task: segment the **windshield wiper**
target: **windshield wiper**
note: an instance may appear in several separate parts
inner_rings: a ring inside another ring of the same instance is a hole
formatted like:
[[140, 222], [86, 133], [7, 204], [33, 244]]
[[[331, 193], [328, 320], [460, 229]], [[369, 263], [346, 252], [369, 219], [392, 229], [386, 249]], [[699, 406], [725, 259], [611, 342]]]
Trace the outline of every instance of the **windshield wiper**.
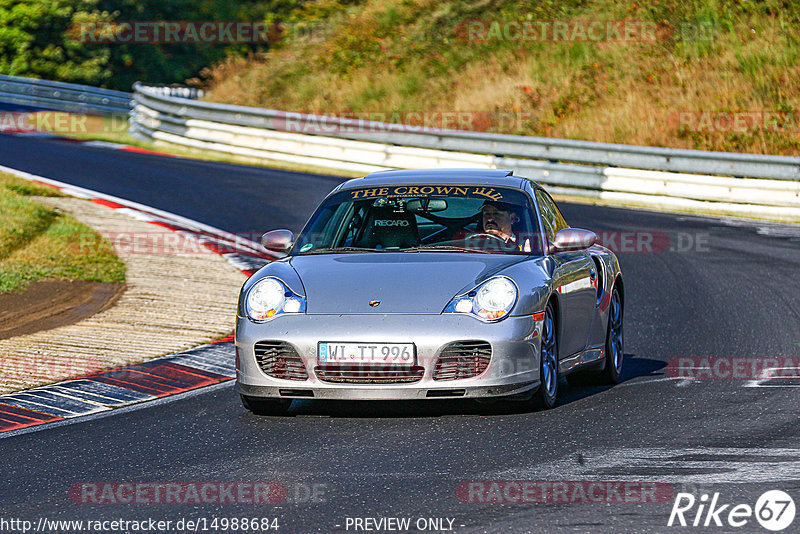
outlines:
[[489, 251], [485, 250], [461, 247], [453, 245], [429, 245], [427, 246], [422, 246], [403, 249], [404, 252], [417, 252], [433, 250], [444, 251], [464, 252], [473, 253], [471, 252], [478, 253], [490, 254], [496, 251]]
[[305, 255], [324, 253], [340, 253], [363, 252], [383, 252], [384, 250], [370, 248], [356, 247], [325, 247], [311, 250], [304, 252], [299, 253]]

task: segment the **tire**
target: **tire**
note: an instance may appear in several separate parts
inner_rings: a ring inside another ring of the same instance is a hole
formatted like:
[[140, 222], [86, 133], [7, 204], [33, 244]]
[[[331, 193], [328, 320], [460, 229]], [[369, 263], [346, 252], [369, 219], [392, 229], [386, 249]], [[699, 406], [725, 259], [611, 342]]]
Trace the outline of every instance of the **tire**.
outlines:
[[285, 415], [288, 411], [291, 404], [291, 399], [267, 399], [247, 396], [240, 394], [242, 404], [249, 411], [256, 415]]
[[612, 291], [609, 307], [609, 318], [606, 336], [605, 349], [606, 355], [604, 368], [599, 374], [599, 379], [601, 383], [611, 385], [619, 382], [623, 368], [624, 352], [623, 323], [623, 316], [624, 308], [618, 287], [615, 285]]
[[541, 336], [540, 369], [540, 385], [531, 399], [532, 407], [537, 410], [552, 409], [557, 402], [559, 374], [558, 367], [558, 349], [557, 326], [554, 309], [552, 303], [548, 303], [545, 312], [545, 316]]

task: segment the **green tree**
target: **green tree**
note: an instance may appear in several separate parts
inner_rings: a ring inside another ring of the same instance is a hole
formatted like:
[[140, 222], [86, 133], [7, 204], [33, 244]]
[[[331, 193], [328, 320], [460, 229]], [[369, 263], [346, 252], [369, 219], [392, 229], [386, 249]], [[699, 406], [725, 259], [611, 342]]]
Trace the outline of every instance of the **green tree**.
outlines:
[[110, 14], [97, 9], [98, 0], [0, 0], [0, 73], [96, 85], [102, 85], [109, 80], [111, 73], [107, 68], [111, 55], [108, 45], [82, 43], [74, 28], [83, 23], [97, 23], [110, 20]]
[[[123, 43], [110, 45], [111, 58], [110, 65], [111, 75], [109, 86], [121, 90], [129, 90], [134, 81], [165, 84], [179, 83], [196, 76], [205, 68], [223, 60], [230, 55], [240, 56], [265, 50], [267, 45], [259, 43]], [[281, 20], [300, 4], [300, 0], [241, 0], [235, 3], [228, 0], [172, 0], [168, 2], [161, 0], [100, 0], [99, 7], [112, 13], [116, 22], [147, 21], [216, 21], [225, 22], [232, 21], [261, 22], [277, 18]]]
[[241, 56], [262, 51], [269, 46], [264, 43], [201, 43], [109, 42], [102, 38], [91, 40], [80, 28], [102, 28], [105, 22], [130, 22], [219, 21], [272, 22], [285, 21], [306, 2], [302, 0], [172, 0], [0, 0], [0, 73], [95, 85], [129, 91], [135, 81], [169, 84], [182, 83], [229, 56]]

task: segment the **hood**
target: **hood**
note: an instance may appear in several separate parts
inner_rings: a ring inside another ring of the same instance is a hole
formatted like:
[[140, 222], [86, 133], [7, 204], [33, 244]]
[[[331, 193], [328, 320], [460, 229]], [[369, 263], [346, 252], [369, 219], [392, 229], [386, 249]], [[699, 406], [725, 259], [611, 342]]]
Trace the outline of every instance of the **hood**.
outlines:
[[[308, 314], [385, 314], [390, 313], [439, 314], [453, 297], [463, 290], [469, 290], [483, 280], [511, 265], [524, 260], [525, 256], [514, 256], [449, 253], [356, 253], [295, 256], [289, 262], [299, 275], [306, 292]], [[377, 307], [371, 307], [369, 303], [375, 300], [381, 301]]]

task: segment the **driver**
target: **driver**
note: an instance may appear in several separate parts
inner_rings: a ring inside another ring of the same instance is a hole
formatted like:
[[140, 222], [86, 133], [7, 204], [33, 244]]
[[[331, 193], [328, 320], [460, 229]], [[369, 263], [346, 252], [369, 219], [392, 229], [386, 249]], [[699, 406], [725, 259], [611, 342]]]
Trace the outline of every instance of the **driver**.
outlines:
[[507, 245], [516, 245], [517, 238], [512, 229], [513, 225], [520, 219], [511, 205], [502, 202], [488, 201], [483, 204], [481, 211], [483, 232], [500, 237]]
[[520, 251], [531, 252], [531, 245], [529, 240], [525, 240], [521, 242], [519, 236], [513, 231], [513, 227], [520, 219], [515, 206], [508, 203], [496, 201], [485, 201], [481, 209], [481, 219], [483, 231], [485, 233], [493, 235], [503, 240], [508, 250], [516, 249]]

